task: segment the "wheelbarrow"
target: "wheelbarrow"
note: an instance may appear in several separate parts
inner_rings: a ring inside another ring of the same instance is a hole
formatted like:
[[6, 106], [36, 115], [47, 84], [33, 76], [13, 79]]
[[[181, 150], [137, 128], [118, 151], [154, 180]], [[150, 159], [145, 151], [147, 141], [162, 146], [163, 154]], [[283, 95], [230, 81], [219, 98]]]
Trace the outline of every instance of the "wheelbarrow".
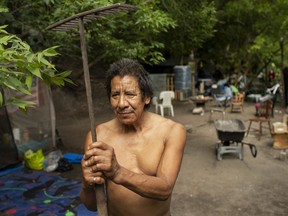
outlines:
[[245, 135], [246, 129], [244, 123], [239, 119], [232, 119], [228, 120], [215, 120], [214, 123], [217, 132], [218, 138], [220, 141], [216, 144], [216, 148], [217, 160], [222, 160], [222, 158], [223, 154], [230, 153], [238, 154], [239, 159], [242, 160], [244, 156], [243, 147], [245, 145], [249, 146], [252, 156], [255, 157], [257, 156], [257, 149], [255, 145], [250, 143], [247, 143], [242, 141]]

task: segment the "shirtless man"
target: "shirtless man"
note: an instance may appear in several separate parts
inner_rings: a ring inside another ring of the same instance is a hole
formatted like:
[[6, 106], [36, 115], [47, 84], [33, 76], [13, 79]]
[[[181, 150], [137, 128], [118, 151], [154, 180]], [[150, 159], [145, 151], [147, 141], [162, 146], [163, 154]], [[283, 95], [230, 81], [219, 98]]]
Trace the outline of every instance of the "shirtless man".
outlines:
[[135, 61], [127, 59], [123, 59], [112, 64], [107, 73], [106, 89], [113, 110], [115, 114], [115, 118], [96, 127], [97, 138], [97, 142], [92, 143], [91, 132], [88, 133], [85, 144], [85, 154], [81, 163], [82, 167], [83, 181], [80, 197], [82, 201], [89, 210], [97, 211], [96, 197], [94, 189], [94, 184], [102, 184], [106, 181], [107, 193], [107, 206], [109, 216], [166, 216], [171, 215], [170, 210], [171, 196], [181, 165], [184, 147], [186, 142], [186, 130], [182, 125], [159, 115], [148, 111], [153, 94], [151, 81], [148, 74], [142, 66]]

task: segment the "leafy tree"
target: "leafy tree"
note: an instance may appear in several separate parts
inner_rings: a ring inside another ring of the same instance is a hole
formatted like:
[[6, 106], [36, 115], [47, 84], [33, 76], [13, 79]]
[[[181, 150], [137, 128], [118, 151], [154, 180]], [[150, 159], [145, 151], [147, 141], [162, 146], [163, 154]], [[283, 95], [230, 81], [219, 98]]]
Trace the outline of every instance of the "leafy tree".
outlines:
[[258, 73], [265, 68], [273, 67], [274, 64], [279, 71], [286, 60], [281, 58], [281, 50], [279, 45], [282, 40], [282, 38], [286, 39], [288, 18], [287, 14], [288, 4], [287, 0], [279, 0], [275, 1], [267, 0], [239, 0], [235, 1], [221, 0], [214, 0], [217, 11], [217, 23], [215, 36], [205, 43], [202, 50], [200, 52], [203, 59], [213, 59], [216, 64], [220, 65], [223, 72], [227, 74], [236, 73], [243, 73], [250, 76], [257, 77]]
[[165, 48], [169, 51], [170, 55], [176, 57], [180, 58], [180, 64], [183, 64], [183, 57], [189, 56], [192, 51], [197, 55], [197, 50], [202, 47], [203, 43], [214, 35], [214, 29], [216, 22], [216, 12], [215, 7], [213, 2], [209, 3], [207, 0], [202, 1], [172, 0], [161, 0], [162, 7], [176, 22], [177, 25], [174, 29], [170, 28], [167, 33], [162, 37], [165, 42]]
[[[157, 40], [157, 35], [161, 32], [165, 32], [169, 28], [175, 26], [175, 22], [165, 13], [157, 8], [157, 1], [134, 0], [127, 3], [139, 6], [139, 10], [135, 13], [129, 14], [120, 14], [115, 16], [107, 17], [92, 23], [86, 27], [86, 32], [90, 62], [100, 57], [109, 61], [113, 61], [120, 56], [135, 58], [148, 63], [157, 63], [164, 60], [162, 55], [158, 50], [165, 45]], [[115, 1], [99, 0], [101, 1], [83, 0], [76, 1], [66, 0], [57, 1], [49, 0], [29, 0], [25, 1], [15, 0], [13, 1], [6, 1], [6, 5], [9, 7], [11, 12], [5, 15], [2, 20], [11, 22], [11, 32], [26, 38], [29, 44], [37, 46], [37, 48], [53, 46], [57, 42], [66, 45], [59, 47], [59, 51], [64, 55], [74, 58], [81, 58], [81, 52], [79, 42], [79, 35], [77, 31], [72, 31], [68, 33], [69, 37], [67, 37], [67, 33], [57, 33], [45, 30], [45, 28], [57, 21], [87, 10], [109, 5], [119, 1]]]
[[[49, 62], [47, 58], [49, 58], [57, 55], [56, 48], [58, 47], [52, 47], [36, 53], [33, 52], [28, 44], [16, 36], [9, 33], [5, 30], [5, 26], [0, 26], [0, 71], [1, 69], [0, 78], [0, 84], [1, 90], [11, 89], [22, 92], [24, 94], [31, 95], [31, 90], [33, 77], [37, 77], [43, 80], [48, 85], [55, 84], [62, 87], [67, 82], [72, 83], [68, 77], [71, 73], [67, 71], [66, 72], [58, 73], [54, 65]], [[34, 106], [33, 102], [26, 101], [13, 97], [7, 100], [4, 100], [3, 95], [3, 90], [0, 93], [0, 106], [5, 105], [15, 105], [24, 110], [28, 107]]]
[[[208, 4], [207, 1], [192, 1], [187, 0], [175, 1], [169, 0], [165, 1], [153, 0], [148, 1], [144, 0], [127, 0], [126, 3], [140, 7], [135, 13], [121, 14], [101, 19], [86, 26], [86, 31], [89, 61], [92, 65], [102, 60], [110, 62], [120, 57], [127, 57], [136, 58], [143, 62], [150, 64], [157, 64], [165, 60], [163, 53], [168, 52], [170, 56], [178, 56], [189, 55], [192, 50], [196, 50], [206, 39], [211, 37], [213, 33], [213, 26], [215, 22], [215, 13], [213, 4]], [[10, 1], [6, 0], [5, 4], [9, 7], [11, 12], [0, 18], [4, 22], [11, 22], [11, 32], [25, 38], [32, 47], [35, 45], [38, 49], [53, 46], [58, 43], [65, 44], [65, 46], [59, 46], [59, 52], [71, 58], [78, 59], [81, 57], [78, 32], [74, 31], [67, 33], [57, 33], [45, 30], [46, 27], [55, 22], [86, 10], [87, 10], [120, 2], [111, 0], [77, 0], [79, 1], [65, 0], [56, 1], [52, 0], [25, 0], [27, 1], [16, 0]], [[180, 6], [174, 8], [175, 4]]]

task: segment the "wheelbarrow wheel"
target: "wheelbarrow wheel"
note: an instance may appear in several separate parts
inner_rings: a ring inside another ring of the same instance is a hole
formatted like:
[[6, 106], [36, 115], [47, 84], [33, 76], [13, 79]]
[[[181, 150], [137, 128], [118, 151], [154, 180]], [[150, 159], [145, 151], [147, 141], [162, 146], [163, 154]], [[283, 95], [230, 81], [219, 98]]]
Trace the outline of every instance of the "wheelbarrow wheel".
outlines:
[[245, 144], [249, 146], [251, 153], [254, 158], [257, 156], [257, 150], [256, 145], [249, 143], [242, 142], [242, 144]]
[[251, 153], [254, 158], [257, 156], [257, 149], [255, 145], [249, 145]]

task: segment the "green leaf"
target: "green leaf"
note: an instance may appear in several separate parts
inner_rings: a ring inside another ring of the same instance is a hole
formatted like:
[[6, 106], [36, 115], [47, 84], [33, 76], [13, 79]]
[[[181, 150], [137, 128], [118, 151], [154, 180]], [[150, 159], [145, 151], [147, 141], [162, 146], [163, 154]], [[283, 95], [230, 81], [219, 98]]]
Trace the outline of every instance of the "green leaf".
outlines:
[[36, 56], [32, 53], [31, 53], [29, 54], [28, 54], [27, 58], [28, 62], [33, 62], [33, 60], [35, 57]]
[[27, 68], [32, 74], [40, 78], [42, 77], [41, 74], [40, 68], [38, 67], [33, 67], [29, 65], [28, 64]]
[[73, 85], [77, 86], [71, 79], [63, 78], [64, 81]]
[[0, 7], [0, 13], [4, 12], [8, 12], [9, 11], [8, 8], [6, 8]]
[[26, 50], [30, 50], [31, 49], [29, 45], [27, 43], [20, 40], [21, 41], [18, 40], [17, 42], [20, 47], [22, 47], [22, 49]]
[[37, 53], [37, 57], [39, 64], [43, 58], [43, 54], [44, 53], [41, 52]]
[[12, 76], [8, 76], [8, 78], [7, 76], [3, 83], [4, 85], [14, 90], [17, 90], [22, 84], [20, 81]]
[[4, 105], [3, 104], [3, 96], [1, 91], [0, 93], [0, 106]]
[[8, 45], [6, 44], [8, 44], [8, 40], [9, 41], [15, 36], [3, 36], [5, 37], [0, 37], [0, 44]]
[[41, 58], [40, 62], [44, 64], [48, 67], [51, 68], [55, 68], [55, 66], [53, 65], [48, 61], [44, 58]]
[[2, 25], [1, 27], [0, 25], [0, 30], [6, 32], [4, 29], [9, 25]]
[[31, 74], [27, 74], [26, 77], [25, 83], [29, 91], [31, 91], [32, 83], [33, 78]]
[[53, 83], [59, 86], [64, 86], [64, 80], [61, 78], [56, 77], [52, 77], [51, 80]]
[[53, 46], [55, 47], [51, 47], [46, 49], [42, 52], [43, 56], [54, 56], [58, 55], [58, 53], [55, 49], [59, 46]]
[[34, 102], [22, 100], [14, 97], [12, 98], [11, 98], [5, 102], [5, 105], [8, 106], [16, 106], [23, 110], [25, 110], [29, 107], [35, 107], [36, 104]]
[[64, 77], [68, 77], [71, 73], [73, 71], [63, 71], [65, 72], [58, 73], [57, 76]]

